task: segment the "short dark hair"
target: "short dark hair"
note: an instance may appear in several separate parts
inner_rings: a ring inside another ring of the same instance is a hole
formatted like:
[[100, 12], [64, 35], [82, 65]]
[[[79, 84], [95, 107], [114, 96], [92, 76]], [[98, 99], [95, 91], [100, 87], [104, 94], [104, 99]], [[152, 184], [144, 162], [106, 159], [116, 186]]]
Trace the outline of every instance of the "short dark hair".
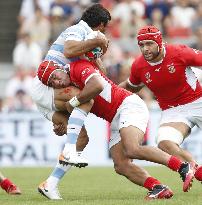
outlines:
[[108, 10], [102, 6], [103, 5], [96, 3], [98, 4], [94, 4], [86, 9], [83, 14], [81, 18], [81, 20], [85, 21], [91, 28], [95, 28], [99, 26], [102, 22], [103, 23], [105, 27], [110, 20], [111, 20], [111, 16]]

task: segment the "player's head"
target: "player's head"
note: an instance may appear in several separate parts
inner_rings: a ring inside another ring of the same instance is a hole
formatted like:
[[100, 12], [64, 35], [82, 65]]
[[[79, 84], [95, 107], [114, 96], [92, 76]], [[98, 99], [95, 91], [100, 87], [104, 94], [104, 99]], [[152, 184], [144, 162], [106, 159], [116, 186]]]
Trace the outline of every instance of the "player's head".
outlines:
[[162, 39], [162, 35], [159, 29], [154, 26], [145, 26], [139, 30], [137, 37], [138, 44], [142, 53], [144, 57], [147, 61], [151, 61], [158, 57], [158, 56], [162, 49], [163, 45]]
[[53, 62], [54, 61], [45, 61], [40, 64], [37, 74], [39, 79], [44, 85], [55, 88], [64, 88], [70, 85], [70, 80], [69, 76], [63, 66]]
[[111, 19], [111, 15], [110, 15], [109, 11], [100, 4], [93, 4], [93, 5], [87, 8], [82, 15], [81, 20], [85, 21], [89, 26], [93, 29], [99, 30], [104, 33], [105, 31], [105, 29], [108, 24], [108, 23]]

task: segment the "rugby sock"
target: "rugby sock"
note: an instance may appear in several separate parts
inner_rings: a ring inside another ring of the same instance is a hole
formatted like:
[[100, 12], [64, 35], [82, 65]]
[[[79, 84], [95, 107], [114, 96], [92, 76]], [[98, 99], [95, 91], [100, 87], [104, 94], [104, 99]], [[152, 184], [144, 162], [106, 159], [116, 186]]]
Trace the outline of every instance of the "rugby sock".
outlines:
[[7, 191], [12, 184], [13, 186], [13, 183], [8, 179], [3, 179], [5, 180], [1, 181], [0, 185], [2, 189], [4, 189], [7, 193]]
[[171, 156], [168, 162], [167, 166], [174, 171], [178, 171], [180, 168], [183, 162], [181, 160], [174, 156]]
[[161, 184], [161, 182], [156, 179], [152, 177], [148, 177], [145, 181], [143, 186], [147, 189], [150, 190], [152, 190], [155, 185]]
[[85, 120], [88, 114], [84, 111], [76, 107], [77, 108], [74, 108], [69, 118], [67, 128], [67, 143], [70, 144], [76, 144], [77, 140], [78, 137]]
[[197, 166], [195, 174], [195, 177], [198, 181], [202, 181], [202, 166]]
[[57, 186], [59, 182], [63, 177], [65, 174], [66, 173], [70, 170], [71, 166], [70, 165], [64, 166], [58, 163], [57, 164], [53, 171], [46, 181], [47, 181], [48, 185], [50, 188], [54, 188], [57, 187]]

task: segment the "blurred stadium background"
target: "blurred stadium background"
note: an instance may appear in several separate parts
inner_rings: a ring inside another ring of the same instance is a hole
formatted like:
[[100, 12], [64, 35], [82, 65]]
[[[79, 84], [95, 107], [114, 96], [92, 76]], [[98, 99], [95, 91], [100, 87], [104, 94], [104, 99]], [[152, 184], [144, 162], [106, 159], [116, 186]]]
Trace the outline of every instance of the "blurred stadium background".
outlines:
[[[139, 51], [136, 40], [136, 35], [139, 28], [147, 24], [154, 24], [161, 30], [164, 36], [164, 41], [171, 43], [183, 43], [202, 51], [202, 0], [85, 0], [8, 0], [4, 1], [0, 1], [0, 114], [0, 167], [9, 166], [51, 166], [55, 164], [60, 149], [63, 143], [62, 137], [55, 136], [52, 132], [52, 125], [45, 120], [38, 112], [29, 95], [31, 88], [31, 81], [38, 66], [50, 45], [65, 28], [77, 22], [83, 10], [92, 3], [98, 2], [101, 3], [111, 12], [112, 18], [107, 34], [110, 40], [110, 45], [108, 51], [103, 57], [103, 61], [107, 69], [108, 77], [118, 84], [129, 76], [130, 66], [133, 60], [139, 53]], [[109, 157], [107, 141], [109, 136], [108, 127], [108, 123], [91, 115], [86, 123], [90, 138], [90, 142], [85, 152], [90, 162], [90, 166], [111, 166], [112, 163]], [[151, 117], [144, 143], [155, 145], [155, 140], [160, 114], [159, 108], [151, 92], [144, 88], [139, 94], [146, 102], [151, 112]], [[198, 161], [202, 164], [202, 132], [196, 129], [183, 145], [192, 152]], [[197, 69], [194, 70], [202, 83], [202, 72]], [[148, 164], [143, 162], [143, 165]]]

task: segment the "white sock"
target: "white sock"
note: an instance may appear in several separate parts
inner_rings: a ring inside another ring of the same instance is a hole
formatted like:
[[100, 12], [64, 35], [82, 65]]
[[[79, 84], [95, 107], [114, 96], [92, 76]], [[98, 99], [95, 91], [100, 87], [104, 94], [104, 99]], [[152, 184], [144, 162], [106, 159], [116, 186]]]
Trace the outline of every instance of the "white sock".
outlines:
[[87, 113], [84, 111], [76, 107], [77, 108], [74, 108], [69, 118], [67, 128], [67, 143], [74, 144], [76, 144], [78, 136], [79, 136], [81, 129], [84, 124], [84, 122], [87, 116]]
[[64, 166], [58, 163], [57, 164], [53, 171], [46, 181], [47, 181], [48, 185], [48, 187], [52, 189], [58, 186], [58, 184], [65, 174], [66, 173], [70, 171], [71, 167], [70, 165]]

